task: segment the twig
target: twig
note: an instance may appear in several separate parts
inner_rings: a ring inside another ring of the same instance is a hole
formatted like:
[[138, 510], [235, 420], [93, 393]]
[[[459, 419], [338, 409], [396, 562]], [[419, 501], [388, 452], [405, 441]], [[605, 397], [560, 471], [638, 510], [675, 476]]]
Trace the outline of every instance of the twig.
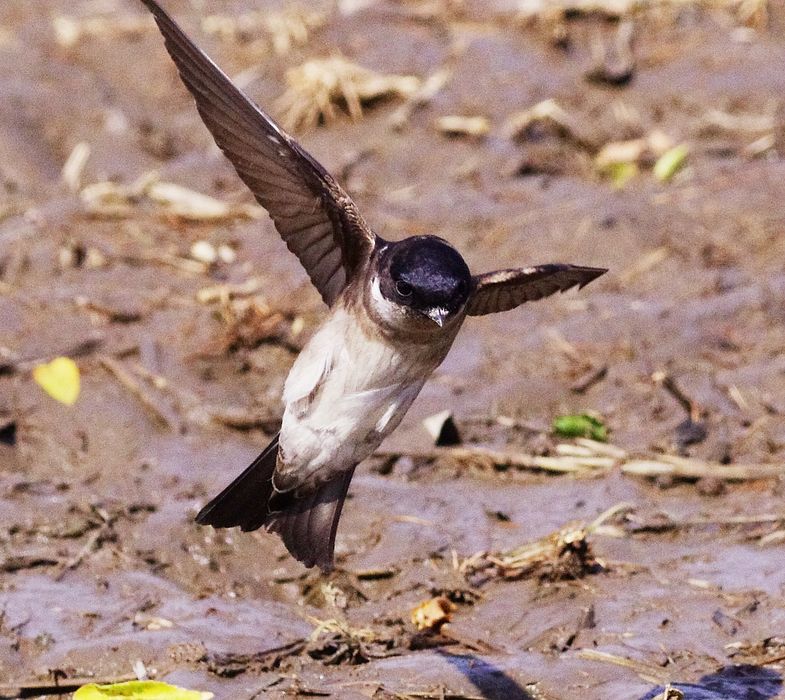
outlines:
[[651, 477], [668, 476], [685, 479], [698, 479], [709, 477], [730, 481], [742, 481], [771, 478], [785, 475], [785, 464], [746, 464], [724, 465], [668, 455], [663, 455], [656, 459], [633, 459], [621, 465], [622, 473], [631, 475]]
[[134, 396], [152, 416], [157, 421], [163, 426], [171, 430], [173, 426], [170, 420], [158, 407], [153, 399], [125, 368], [118, 362], [112, 358], [102, 354], [98, 359], [101, 365], [111, 374], [117, 379], [121, 386]]
[[604, 364], [599, 367], [590, 369], [570, 386], [570, 390], [574, 393], [580, 394], [584, 393], [595, 384], [601, 381], [607, 376], [608, 368], [608, 364]]
[[442, 637], [449, 643], [454, 643], [472, 651], [484, 654], [495, 653], [499, 653], [500, 649], [486, 642], [479, 638], [473, 639], [469, 639], [453, 629], [451, 623], [446, 623], [438, 630], [438, 634]]
[[414, 459], [433, 460], [447, 458], [462, 462], [486, 463], [498, 469], [514, 468], [524, 470], [538, 470], [562, 473], [584, 473], [594, 474], [612, 468], [616, 462], [614, 458], [602, 456], [561, 456], [553, 457], [534, 455], [520, 452], [500, 451], [482, 447], [453, 447], [449, 448], [435, 448], [419, 451], [377, 451], [375, 455], [382, 458], [391, 459], [406, 456]]
[[738, 114], [732, 114], [716, 109], [710, 109], [704, 115], [701, 120], [705, 128], [709, 130], [720, 130], [734, 132], [747, 132], [756, 133], [773, 131], [777, 126], [775, 115], [746, 113]]
[[95, 512], [99, 515], [103, 522], [99, 529], [92, 533], [88, 538], [86, 542], [76, 555], [63, 564], [61, 570], [55, 575], [54, 579], [57, 583], [62, 580], [67, 572], [78, 567], [88, 556], [98, 549], [111, 530], [117, 519], [117, 515], [109, 515], [99, 508], [95, 508]]
[[11, 573], [26, 569], [57, 565], [60, 560], [44, 555], [26, 555], [12, 555], [0, 562], [0, 572]]
[[359, 570], [352, 572], [355, 577], [360, 580], [379, 580], [392, 578], [399, 573], [399, 569], [392, 567], [388, 567], [386, 568], [376, 568]]
[[741, 411], [749, 412], [750, 406], [743, 394], [735, 384], [732, 384], [725, 388], [729, 397]]
[[607, 652], [593, 649], [582, 649], [577, 654], [579, 657], [587, 660], [608, 663], [631, 669], [646, 681], [659, 684], [663, 684], [669, 680], [670, 676], [659, 667], [652, 664], [631, 659]]
[[90, 145], [86, 142], [80, 142], [75, 145], [63, 166], [61, 173], [61, 179], [72, 193], [77, 193], [80, 188], [83, 173], [91, 152]]
[[557, 454], [577, 456], [602, 456], [611, 457], [617, 460], [626, 460], [629, 454], [623, 449], [611, 444], [601, 442], [587, 438], [576, 438], [573, 443], [561, 443], [556, 446]]
[[731, 527], [741, 525], [772, 524], [785, 521], [785, 514], [760, 514], [762, 515], [738, 516], [720, 516], [699, 518], [689, 518], [681, 520], [668, 519], [660, 521], [639, 519], [632, 515], [627, 515], [627, 521], [632, 525], [632, 529], [635, 533], [646, 532], [660, 532], [708, 526]]
[[78, 567], [84, 559], [98, 547], [101, 541], [108, 531], [105, 524], [101, 529], [93, 533], [88, 537], [87, 541], [77, 554], [62, 566], [60, 571], [55, 575], [54, 579], [57, 583], [62, 580], [68, 571]]
[[655, 383], [660, 385], [677, 400], [693, 422], [697, 422], [701, 419], [702, 411], [699, 405], [685, 394], [678, 386], [672, 376], [663, 371], [657, 371], [652, 375], [652, 379]]
[[134, 37], [139, 36], [155, 27], [151, 17], [134, 14], [122, 14], [118, 12], [112, 12], [112, 17], [97, 15], [77, 18], [65, 15], [56, 15], [52, 20], [52, 25], [57, 43], [63, 48], [68, 49], [89, 38], [105, 38]]
[[92, 300], [82, 295], [75, 297], [74, 301], [77, 307], [105, 316], [110, 322], [125, 323], [129, 323], [136, 322], [142, 319], [145, 312], [140, 309], [127, 308], [127, 309], [113, 307], [104, 303]]
[[201, 303], [208, 304], [215, 302], [221, 302], [226, 303], [232, 299], [239, 297], [251, 296], [257, 293], [262, 287], [262, 280], [257, 277], [252, 277], [240, 283], [226, 283], [208, 286], [199, 289], [196, 295], [197, 300]]
[[[88, 214], [112, 218], [125, 217], [133, 214], [134, 206], [140, 204], [144, 198], [155, 203], [162, 215], [193, 221], [219, 221], [237, 217], [258, 218], [262, 209], [255, 205], [233, 205], [184, 187], [175, 183], [160, 181], [157, 172], [151, 171], [144, 174], [128, 185], [107, 181], [97, 182], [83, 188], [79, 195]], [[183, 269], [189, 269], [185, 263], [190, 263], [190, 271], [206, 271], [209, 266], [203, 263], [153, 251], [141, 254], [142, 259], [170, 264]]]
[[[562, 17], [573, 14], [584, 15], [598, 14], [609, 19], [623, 19], [647, 10], [655, 10], [662, 7], [683, 7], [686, 3], [682, 0], [658, 0], [642, 3], [637, 0], [561, 0], [557, 3], [550, 0], [532, 0], [531, 2], [521, 3], [518, 15], [521, 22], [546, 17]], [[714, 0], [694, 0], [689, 4], [699, 7], [707, 7], [724, 9], [740, 23], [748, 26], [765, 27], [768, 21], [767, 3], [763, 0], [749, 3], [721, 2]]]
[[620, 502], [608, 508], [595, 518], [586, 528], [588, 533], [590, 534], [600, 528], [608, 521], [620, 514], [634, 510], [634, 504], [627, 502]]
[[283, 659], [299, 655], [306, 648], [308, 641], [307, 636], [283, 645], [258, 652], [247, 653], [235, 653], [231, 652], [223, 653], [211, 652], [205, 658], [207, 669], [213, 674], [224, 677], [232, 677], [245, 672], [250, 669], [270, 670], [278, 666]]
[[392, 460], [402, 457], [432, 461], [443, 459], [452, 459], [464, 464], [477, 464], [502, 470], [510, 468], [572, 474], [584, 476], [597, 476], [619, 465], [622, 474], [645, 477], [671, 476], [679, 479], [695, 480], [708, 477], [729, 481], [742, 481], [773, 478], [785, 476], [785, 464], [737, 464], [727, 465], [671, 455], [658, 455], [654, 457], [634, 457], [620, 447], [585, 439], [577, 439], [571, 443], [561, 443], [556, 446], [557, 456], [542, 456], [519, 452], [495, 450], [481, 446], [432, 448], [425, 450], [376, 451], [375, 455], [383, 459]]
[[421, 691], [399, 692], [393, 692], [394, 696], [396, 700], [484, 700], [483, 696], [469, 695], [447, 691], [444, 687], [440, 687], [437, 691]]
[[170, 267], [187, 273], [200, 275], [207, 272], [209, 266], [202, 262], [180, 256], [165, 253], [153, 252], [141, 252], [134, 255], [125, 255], [117, 258], [130, 265], [144, 266], [150, 263]]
[[760, 659], [752, 662], [747, 662], [757, 666], [763, 666], [781, 662], [781, 661], [785, 661], [785, 653], [783, 653], [772, 657]]

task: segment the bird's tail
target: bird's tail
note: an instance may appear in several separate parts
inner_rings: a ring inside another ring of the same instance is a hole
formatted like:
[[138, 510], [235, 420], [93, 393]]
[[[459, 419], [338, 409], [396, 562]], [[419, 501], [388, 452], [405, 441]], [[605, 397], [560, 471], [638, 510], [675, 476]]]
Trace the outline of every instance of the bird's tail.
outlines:
[[349, 470], [305, 493], [287, 492], [281, 493], [275, 492], [272, 482], [278, 451], [278, 435], [272, 441], [247, 469], [200, 511], [195, 520], [200, 524], [221, 528], [238, 526], [244, 531], [252, 531], [264, 526], [269, 530], [279, 534], [290, 553], [307, 567], [318, 566], [324, 571], [332, 570], [335, 538], [342, 508], [354, 470]]
[[354, 471], [351, 469], [324, 483], [320, 484], [312, 491], [302, 494], [291, 492], [275, 494], [270, 503], [271, 512], [266, 523], [268, 530], [279, 534], [290, 553], [307, 567], [317, 566], [324, 572], [332, 571], [334, 564], [333, 560], [336, 532], [342, 509]]
[[196, 520], [199, 524], [222, 528], [240, 526], [243, 531], [252, 531], [264, 525], [268, 514], [268, 503], [273, 494], [272, 476], [276, 465], [278, 450], [278, 434], [248, 467], [217, 496], [208, 503], [196, 516]]

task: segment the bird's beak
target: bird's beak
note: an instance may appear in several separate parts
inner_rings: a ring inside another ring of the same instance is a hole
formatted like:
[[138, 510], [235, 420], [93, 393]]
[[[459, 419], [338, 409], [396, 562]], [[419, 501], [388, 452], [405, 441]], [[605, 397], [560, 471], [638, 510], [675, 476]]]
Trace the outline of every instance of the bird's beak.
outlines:
[[434, 307], [429, 309], [426, 315], [434, 322], [440, 327], [443, 327], [444, 323], [446, 319], [449, 314], [448, 310], [442, 307]]

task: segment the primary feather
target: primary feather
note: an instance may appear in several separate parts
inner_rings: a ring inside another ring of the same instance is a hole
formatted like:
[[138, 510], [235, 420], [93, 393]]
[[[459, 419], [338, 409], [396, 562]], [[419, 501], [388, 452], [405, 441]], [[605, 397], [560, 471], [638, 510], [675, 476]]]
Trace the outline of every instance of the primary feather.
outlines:
[[376, 243], [376, 237], [366, 224], [353, 202], [327, 171], [263, 111], [235, 86], [218, 66], [194, 44], [171, 17], [153, 0], [141, 0], [151, 11], [165, 40], [165, 45], [179, 72], [181, 79], [192, 95], [204, 123], [241, 178], [268, 212], [289, 249], [299, 258], [314, 285], [328, 305], [332, 305], [351, 277], [364, 267]]

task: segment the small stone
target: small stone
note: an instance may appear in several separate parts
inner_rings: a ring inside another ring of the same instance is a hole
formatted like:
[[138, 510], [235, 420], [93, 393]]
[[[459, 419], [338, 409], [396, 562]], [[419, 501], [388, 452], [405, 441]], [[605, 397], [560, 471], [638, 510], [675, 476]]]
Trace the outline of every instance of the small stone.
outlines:
[[434, 441], [435, 446], [446, 446], [457, 445], [461, 443], [461, 438], [456, 424], [450, 411], [446, 410], [433, 415], [423, 420], [423, 424], [425, 428]]
[[210, 242], [203, 240], [195, 242], [191, 247], [190, 252], [190, 257], [195, 260], [209, 265], [214, 264], [218, 259], [219, 254], [215, 247]]
[[706, 439], [708, 432], [705, 422], [701, 421], [694, 421], [689, 417], [678, 425], [675, 429], [677, 446], [682, 449], [687, 446], [700, 443]]
[[234, 249], [229, 245], [225, 244], [220, 244], [217, 250], [218, 259], [222, 262], [226, 264], [231, 264], [235, 262], [236, 258], [236, 253]]

